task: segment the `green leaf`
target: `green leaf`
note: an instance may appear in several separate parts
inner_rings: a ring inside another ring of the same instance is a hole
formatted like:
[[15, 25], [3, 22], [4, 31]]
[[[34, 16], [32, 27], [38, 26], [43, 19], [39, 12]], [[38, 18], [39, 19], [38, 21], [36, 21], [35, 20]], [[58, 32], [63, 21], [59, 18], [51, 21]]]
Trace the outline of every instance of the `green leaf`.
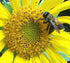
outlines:
[[3, 4], [5, 7], [10, 13], [11, 14], [13, 10], [13, 9], [10, 3], [9, 3], [4, 0], [3, 0]]
[[22, 0], [20, 0], [20, 7], [22, 7]]
[[38, 6], [39, 8], [41, 6], [44, 1], [45, 0], [41, 0], [41, 1]]
[[0, 30], [3, 30], [3, 27], [0, 27]]
[[11, 63], [14, 63], [15, 58], [17, 54], [18, 53], [14, 53], [13, 60], [13, 62]]
[[8, 48], [5, 46], [1, 52], [3, 55], [5, 52]]

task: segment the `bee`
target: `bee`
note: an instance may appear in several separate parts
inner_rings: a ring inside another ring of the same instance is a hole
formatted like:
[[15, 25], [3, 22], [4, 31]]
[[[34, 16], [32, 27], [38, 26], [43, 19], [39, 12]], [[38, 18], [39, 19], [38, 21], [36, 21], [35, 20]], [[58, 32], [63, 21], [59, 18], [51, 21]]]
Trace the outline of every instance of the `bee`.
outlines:
[[59, 33], [60, 33], [58, 25], [63, 29], [65, 29], [62, 23], [56, 18], [51, 14], [49, 12], [45, 12], [43, 15], [43, 16], [45, 20], [43, 23], [46, 23], [44, 24], [49, 23], [47, 27], [47, 31], [48, 30], [50, 25], [51, 28], [50, 29], [54, 28], [52, 29], [54, 29]]

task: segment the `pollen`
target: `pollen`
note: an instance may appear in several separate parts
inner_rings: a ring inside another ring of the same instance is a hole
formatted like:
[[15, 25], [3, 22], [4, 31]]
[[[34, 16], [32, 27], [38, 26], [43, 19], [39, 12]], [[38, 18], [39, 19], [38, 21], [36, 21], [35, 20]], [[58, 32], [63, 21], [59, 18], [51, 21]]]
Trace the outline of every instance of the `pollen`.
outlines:
[[17, 11], [14, 10], [10, 17], [5, 23], [6, 23], [4, 27], [4, 32], [5, 36], [4, 41], [6, 45], [10, 50], [11, 48], [11, 52], [12, 50], [13, 52], [18, 54], [23, 57], [23, 58], [28, 59], [31, 57], [33, 57], [40, 54], [45, 51], [45, 49], [48, 45], [49, 41], [48, 37], [49, 39], [49, 36], [48, 31], [46, 29], [48, 25], [43, 23], [44, 20], [40, 20], [42, 17], [43, 19], [43, 14], [44, 12], [40, 9], [35, 9], [35, 10], [31, 7], [24, 7], [26, 8], [22, 8]]

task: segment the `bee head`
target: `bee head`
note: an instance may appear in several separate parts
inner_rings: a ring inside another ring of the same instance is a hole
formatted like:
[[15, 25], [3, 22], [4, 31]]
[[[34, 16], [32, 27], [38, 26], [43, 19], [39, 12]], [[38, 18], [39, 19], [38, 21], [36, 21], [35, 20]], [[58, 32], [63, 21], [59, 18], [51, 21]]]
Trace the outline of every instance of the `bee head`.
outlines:
[[49, 15], [49, 12], [45, 12], [43, 15], [44, 19], [45, 18]]

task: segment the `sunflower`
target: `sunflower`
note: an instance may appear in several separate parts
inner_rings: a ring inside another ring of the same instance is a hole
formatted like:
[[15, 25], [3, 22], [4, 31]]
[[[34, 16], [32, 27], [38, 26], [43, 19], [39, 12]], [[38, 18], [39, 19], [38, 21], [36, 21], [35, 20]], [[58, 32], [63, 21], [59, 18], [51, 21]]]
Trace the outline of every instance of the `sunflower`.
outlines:
[[65, 16], [57, 17], [58, 13], [65, 10], [70, 9], [70, 1], [62, 2], [65, 0], [46, 0], [42, 2], [39, 1], [41, 0], [9, 0], [10, 3], [8, 5], [8, 3], [4, 1], [4, 7], [0, 2], [0, 52], [1, 56], [0, 59], [0, 63], [68, 63], [65, 60], [57, 51], [61, 51], [68, 55], [69, 57], [70, 53], [70, 34], [66, 32], [62, 29], [60, 31], [60, 35], [56, 30], [48, 29], [47, 31], [48, 24], [46, 24], [42, 23], [46, 20], [41, 20], [39, 19], [44, 18], [43, 15], [46, 11], [49, 11], [49, 13], [56, 17], [61, 23], [66, 23], [70, 24], [70, 18], [69, 16]]

